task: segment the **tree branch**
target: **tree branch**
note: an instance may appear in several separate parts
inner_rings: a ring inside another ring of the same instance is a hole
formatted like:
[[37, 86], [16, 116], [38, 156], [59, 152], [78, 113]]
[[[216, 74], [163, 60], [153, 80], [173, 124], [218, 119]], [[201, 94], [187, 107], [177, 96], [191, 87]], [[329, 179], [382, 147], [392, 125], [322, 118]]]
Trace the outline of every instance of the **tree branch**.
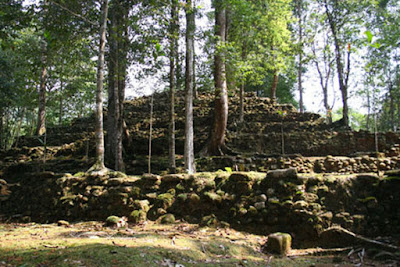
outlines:
[[58, 3], [53, 1], [49, 1], [49, 2], [54, 4], [64, 10], [77, 17], [94, 26], [98, 27], [99, 25], [100, 24], [91, 21], [81, 15], [74, 12]]

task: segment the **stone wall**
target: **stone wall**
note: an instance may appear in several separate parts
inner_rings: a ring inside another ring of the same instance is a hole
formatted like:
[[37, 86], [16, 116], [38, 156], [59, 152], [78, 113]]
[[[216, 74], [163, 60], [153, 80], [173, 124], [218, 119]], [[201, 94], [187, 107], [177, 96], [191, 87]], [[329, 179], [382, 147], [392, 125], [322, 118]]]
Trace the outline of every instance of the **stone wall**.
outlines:
[[298, 174], [294, 168], [261, 173], [251, 172], [235, 172], [199, 173], [194, 176], [182, 175], [173, 175], [159, 176], [155, 175], [127, 176], [120, 173], [112, 173], [104, 177], [88, 176], [81, 173], [75, 175], [65, 174], [55, 174], [50, 172], [38, 173], [25, 178], [23, 183], [8, 184], [6, 180], [0, 180], [0, 192], [4, 193], [0, 198], [0, 213], [3, 220], [13, 219], [46, 222], [60, 219], [69, 220], [103, 220], [110, 215], [127, 216], [132, 224], [149, 219], [154, 221], [167, 214], [173, 214], [176, 218], [207, 225], [230, 225], [234, 227], [244, 228], [257, 233], [266, 233], [279, 231], [290, 232], [298, 242], [302, 241], [304, 245], [316, 240], [321, 231], [334, 224], [340, 225], [357, 233], [368, 235], [394, 235], [400, 231], [400, 212], [397, 206], [400, 200], [400, 177], [398, 171], [383, 177], [372, 174], [343, 175], [321, 174]]

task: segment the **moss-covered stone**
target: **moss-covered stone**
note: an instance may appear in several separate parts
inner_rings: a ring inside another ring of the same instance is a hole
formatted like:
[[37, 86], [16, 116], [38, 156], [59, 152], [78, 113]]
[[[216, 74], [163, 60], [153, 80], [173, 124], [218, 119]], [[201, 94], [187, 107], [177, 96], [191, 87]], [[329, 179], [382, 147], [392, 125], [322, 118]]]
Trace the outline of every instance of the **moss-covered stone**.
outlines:
[[214, 192], [205, 192], [204, 195], [206, 199], [214, 203], [221, 203], [222, 201], [222, 197], [216, 193]]
[[170, 207], [171, 207], [175, 200], [175, 196], [169, 193], [165, 193], [157, 196], [157, 205], [162, 208], [166, 210]]
[[168, 214], [163, 215], [157, 220], [162, 224], [171, 224], [175, 223], [175, 216], [173, 214], [168, 213]]
[[200, 224], [201, 226], [216, 227], [220, 225], [219, 221], [215, 215], [214, 214], [210, 214], [212, 215], [204, 216], [201, 220]]
[[134, 200], [133, 204], [132, 202], [132, 207], [137, 210], [142, 210], [147, 213], [149, 211], [150, 207], [150, 203], [147, 199], [145, 200]]
[[291, 249], [292, 238], [290, 234], [284, 233], [275, 233], [273, 234], [268, 235], [268, 239], [267, 242], [264, 247], [263, 251], [268, 253], [272, 253], [282, 255], [288, 255]]
[[115, 226], [119, 223], [120, 223], [121, 218], [117, 216], [113, 215], [108, 217], [107, 216], [106, 222], [106, 226]]
[[147, 219], [147, 212], [143, 210], [135, 210], [131, 212], [128, 218], [130, 222], [131, 222], [135, 224], [142, 223], [146, 221]]

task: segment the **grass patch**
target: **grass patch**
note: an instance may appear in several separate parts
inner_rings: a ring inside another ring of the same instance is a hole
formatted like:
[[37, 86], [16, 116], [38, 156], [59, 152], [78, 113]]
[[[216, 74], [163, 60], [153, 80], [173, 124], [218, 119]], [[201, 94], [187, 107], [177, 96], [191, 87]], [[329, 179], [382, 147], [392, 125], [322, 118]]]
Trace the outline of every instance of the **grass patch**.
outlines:
[[265, 236], [259, 236], [233, 230], [229, 228], [219, 229], [205, 227], [201, 228], [197, 225], [184, 223], [169, 225], [161, 225], [150, 222], [139, 226], [117, 229], [103, 227], [103, 223], [97, 222], [74, 223], [69, 227], [63, 227], [52, 224], [43, 225], [37, 224], [0, 224], [0, 265], [17, 266], [139, 266], [174, 266], [178, 264], [185, 266], [268, 266], [309, 266], [315, 264], [331, 264], [333, 260], [330, 256], [282, 258], [264, 254], [260, 252], [261, 245], [265, 242]]

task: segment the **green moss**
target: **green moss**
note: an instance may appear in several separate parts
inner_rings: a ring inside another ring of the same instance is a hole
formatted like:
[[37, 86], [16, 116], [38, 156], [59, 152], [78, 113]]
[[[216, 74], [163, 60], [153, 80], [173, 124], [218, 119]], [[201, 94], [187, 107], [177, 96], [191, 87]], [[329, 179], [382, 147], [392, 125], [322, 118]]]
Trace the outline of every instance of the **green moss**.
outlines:
[[185, 187], [180, 183], [176, 186], [176, 190], [180, 191], [184, 191], [185, 189]]
[[205, 192], [204, 195], [205, 197], [213, 202], [221, 203], [222, 201], [222, 197], [214, 192]]
[[117, 171], [113, 171], [109, 172], [109, 177], [112, 178], [125, 178], [128, 176], [125, 173]]
[[116, 216], [112, 215], [112, 216], [107, 217], [106, 221], [106, 225], [109, 226], [117, 225], [119, 223], [120, 219], [118, 216]]
[[86, 173], [84, 172], [79, 172], [73, 175], [75, 177], [82, 177], [86, 175]]
[[167, 193], [172, 194], [170, 195], [175, 196], [176, 192], [176, 190], [172, 188], [168, 190]]
[[171, 207], [175, 200], [175, 196], [169, 193], [165, 193], [157, 196], [157, 200], [163, 209], [167, 210], [170, 206]]
[[253, 206], [250, 206], [248, 210], [248, 213], [252, 216], [256, 216], [258, 213], [257, 209]]
[[383, 180], [390, 181], [400, 181], [400, 176], [387, 176], [383, 178]]
[[175, 216], [172, 214], [166, 214], [164, 215], [159, 218], [159, 222], [162, 224], [171, 224], [175, 223]]
[[137, 224], [137, 223], [141, 223], [147, 220], [147, 213], [145, 211], [141, 210], [135, 210], [133, 211], [132, 211], [128, 218], [130, 223], [131, 222]]
[[141, 189], [140, 188], [135, 186], [136, 187], [132, 187], [131, 196], [136, 197], [134, 198], [139, 198], [141, 191]]
[[201, 221], [200, 225], [202, 226], [217, 227], [219, 225], [219, 221], [218, 220], [214, 214], [210, 214], [212, 215], [204, 216], [201, 220]]
[[368, 196], [370, 197], [367, 197], [363, 199], [358, 199], [360, 202], [365, 203], [372, 201], [377, 201], [376, 197], [372, 196]]
[[183, 202], [185, 202], [187, 200], [188, 196], [188, 194], [186, 193], [182, 193], [177, 195], [177, 199], [178, 199]]

